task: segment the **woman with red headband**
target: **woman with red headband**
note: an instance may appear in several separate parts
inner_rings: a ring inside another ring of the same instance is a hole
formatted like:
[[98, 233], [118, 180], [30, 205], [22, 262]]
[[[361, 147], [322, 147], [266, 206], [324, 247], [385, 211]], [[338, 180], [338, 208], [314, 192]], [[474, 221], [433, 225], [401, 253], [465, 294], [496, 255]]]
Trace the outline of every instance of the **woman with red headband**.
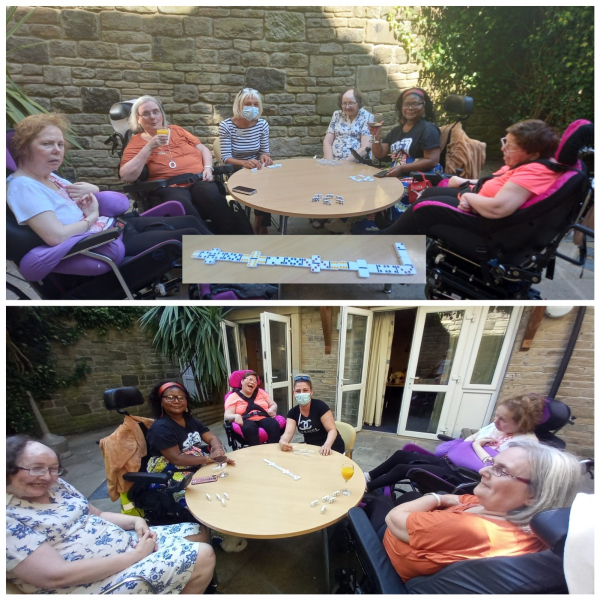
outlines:
[[412, 171], [430, 171], [438, 166], [440, 158], [440, 130], [434, 123], [435, 115], [432, 101], [426, 92], [420, 88], [412, 88], [402, 92], [396, 103], [396, 111], [398, 115], [400, 124], [392, 129], [381, 142], [379, 138], [379, 132], [374, 132], [372, 151], [374, 157], [381, 159], [391, 153], [392, 165], [386, 176], [390, 177], [405, 177]]

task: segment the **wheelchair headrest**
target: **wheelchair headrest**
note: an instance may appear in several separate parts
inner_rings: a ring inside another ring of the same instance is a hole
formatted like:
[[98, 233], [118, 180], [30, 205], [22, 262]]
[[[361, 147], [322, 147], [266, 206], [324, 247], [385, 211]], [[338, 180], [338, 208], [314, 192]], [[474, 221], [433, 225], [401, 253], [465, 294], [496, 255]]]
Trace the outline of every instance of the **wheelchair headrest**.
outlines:
[[579, 152], [587, 146], [593, 146], [594, 136], [594, 125], [589, 121], [581, 119], [570, 124], [565, 131], [562, 137], [557, 151], [555, 154], [555, 158], [559, 163], [567, 165], [574, 165], [577, 161]]
[[136, 100], [118, 102], [112, 105], [109, 112], [109, 116], [111, 124], [114, 130], [121, 135], [125, 135], [129, 129], [129, 124], [128, 120], [131, 113], [132, 107]]
[[17, 166], [10, 151], [9, 143], [12, 138], [15, 134], [14, 130], [11, 129], [6, 131], [6, 167], [7, 171], [13, 172], [17, 170]]
[[568, 422], [571, 416], [571, 411], [569, 406], [560, 401], [553, 399], [548, 399], [544, 407], [544, 410], [541, 422], [535, 429], [535, 434], [541, 434], [560, 429]]
[[[251, 370], [239, 370], [231, 373], [229, 379], [229, 383], [230, 387], [239, 389], [241, 387], [241, 383], [242, 377], [245, 373]], [[260, 387], [261, 383], [260, 377], [257, 377], [257, 383]]]
[[472, 115], [474, 108], [474, 102], [472, 97], [452, 94], [445, 99], [443, 106], [444, 110], [461, 115]]
[[547, 510], [537, 514], [532, 519], [530, 523], [532, 531], [546, 543], [556, 555], [562, 557], [568, 530], [570, 514], [570, 507]]
[[7, 254], [6, 259], [14, 262], [18, 265], [26, 254], [35, 248], [46, 244], [30, 227], [18, 225], [17, 221], [11, 209], [7, 205], [6, 210], [6, 231], [7, 241], [6, 248]]
[[138, 388], [134, 387], [123, 387], [107, 390], [104, 393], [104, 402], [106, 410], [122, 410], [132, 406], [140, 405], [144, 404], [144, 397]]

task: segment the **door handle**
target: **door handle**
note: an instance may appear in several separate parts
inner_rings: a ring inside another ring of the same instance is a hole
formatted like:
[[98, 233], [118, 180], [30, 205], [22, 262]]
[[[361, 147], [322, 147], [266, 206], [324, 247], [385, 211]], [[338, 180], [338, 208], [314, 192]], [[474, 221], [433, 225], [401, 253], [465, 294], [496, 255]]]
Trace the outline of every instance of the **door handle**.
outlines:
[[275, 376], [271, 376], [271, 379], [276, 379], [279, 377]]

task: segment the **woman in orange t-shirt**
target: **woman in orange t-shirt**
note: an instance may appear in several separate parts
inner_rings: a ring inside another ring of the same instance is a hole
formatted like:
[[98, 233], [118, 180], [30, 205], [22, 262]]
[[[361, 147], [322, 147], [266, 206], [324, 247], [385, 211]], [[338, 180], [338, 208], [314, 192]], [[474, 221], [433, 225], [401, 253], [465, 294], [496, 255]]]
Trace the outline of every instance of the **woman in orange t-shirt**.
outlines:
[[[383, 544], [394, 567], [405, 582], [414, 577], [433, 574], [449, 564], [463, 560], [505, 556], [513, 556], [545, 550], [545, 544], [531, 532], [528, 525], [533, 516], [542, 511], [571, 505], [577, 491], [581, 475], [580, 465], [574, 456], [551, 447], [526, 441], [510, 443], [509, 448], [498, 454], [490, 465], [481, 469], [481, 481], [474, 490], [474, 495], [427, 494], [415, 500], [400, 504], [388, 512], [385, 521], [387, 528], [383, 537]], [[381, 525], [381, 508], [392, 499], [374, 499], [367, 507], [371, 522], [376, 529]]]
[[[151, 200], [157, 203], [173, 200], [182, 202], [186, 210], [186, 214], [192, 214], [206, 221], [211, 232], [216, 234], [229, 233], [230, 215], [228, 204], [213, 179], [212, 154], [196, 137], [177, 125], [168, 125], [163, 108], [159, 101], [151, 96], [142, 96], [133, 105], [129, 121], [131, 131], [135, 134], [124, 149], [120, 167], [120, 177], [127, 182], [134, 182], [140, 175], [146, 165], [148, 169], [148, 180], [166, 179], [187, 173], [202, 174], [202, 179], [191, 185], [185, 184], [175, 185], [152, 192]], [[168, 133], [162, 133], [165, 129]]]
[[433, 187], [424, 191], [417, 202], [406, 210], [390, 227], [374, 233], [378, 235], [402, 235], [417, 234], [428, 235], [431, 228], [441, 223], [462, 227], [479, 227], [472, 216], [476, 215], [489, 219], [500, 219], [513, 214], [533, 197], [548, 192], [561, 174], [540, 163], [532, 162], [541, 159], [552, 159], [559, 145], [558, 137], [552, 128], [541, 120], [525, 120], [507, 128], [507, 136], [501, 140], [505, 166], [495, 173], [493, 178], [485, 182], [478, 193], [466, 191], [468, 183], [476, 184], [476, 180], [467, 180], [456, 176], [451, 178], [448, 187]]
[[264, 390], [258, 387], [258, 375], [253, 371], [246, 371], [243, 376], [241, 382], [241, 389], [235, 391], [228, 396], [225, 402], [224, 418], [240, 425], [243, 435], [250, 446], [259, 445], [259, 427], [263, 428], [268, 436], [268, 443], [278, 443], [281, 433], [279, 424], [275, 418], [277, 411], [277, 405]]

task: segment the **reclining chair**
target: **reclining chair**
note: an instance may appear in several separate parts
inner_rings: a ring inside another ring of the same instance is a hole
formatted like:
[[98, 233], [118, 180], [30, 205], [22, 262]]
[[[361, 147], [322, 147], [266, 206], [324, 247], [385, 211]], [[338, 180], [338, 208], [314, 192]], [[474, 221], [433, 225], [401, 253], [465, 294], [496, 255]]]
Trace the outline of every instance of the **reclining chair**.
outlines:
[[[73, 245], [73, 238], [56, 247], [49, 247], [30, 227], [18, 225], [11, 209], [6, 207], [7, 260], [13, 262], [24, 278], [43, 299], [149, 299], [164, 295], [177, 288], [181, 278], [167, 279], [166, 274], [181, 257], [182, 244], [175, 240], [163, 242], [135, 256], [125, 256], [125, 250], [122, 240], [122, 225], [91, 235], [73, 236], [80, 240]], [[119, 216], [129, 211], [129, 200], [122, 194], [115, 192], [100, 192], [96, 194], [100, 207], [100, 214], [107, 216]], [[182, 215], [186, 213], [179, 202], [171, 202], [143, 214], [146, 216]], [[15, 132], [10, 130], [7, 134], [7, 174], [14, 172], [17, 167], [8, 149], [8, 142]], [[21, 299], [31, 299], [19, 287], [7, 281], [6, 287]], [[59, 261], [55, 260], [57, 255], [63, 258]]]
[[[248, 445], [240, 427], [237, 423], [224, 420], [224, 427], [228, 443], [233, 451]], [[229, 395], [235, 391], [241, 391], [241, 380], [244, 373], [248, 372], [248, 370], [239, 370], [231, 373], [228, 381], [232, 390], [226, 393], [224, 397], [224, 403]], [[286, 424], [286, 418], [278, 414], [275, 418], [279, 423], [282, 435], [285, 430]], [[259, 440], [261, 444], [266, 443], [268, 439], [268, 436], [264, 429], [259, 427]], [[260, 387], [261, 382], [259, 377], [257, 383]]]
[[[595, 237], [593, 231], [579, 224], [591, 206], [593, 190], [584, 165], [578, 157], [578, 152], [593, 143], [593, 124], [583, 119], [571, 124], [564, 133], [555, 157], [565, 168], [553, 187], [544, 194], [530, 198], [516, 213], [501, 219], [487, 219], [473, 215], [473, 227], [458, 228], [440, 220], [439, 224], [431, 228], [428, 234], [426, 296], [430, 299], [540, 299], [539, 292], [531, 286], [540, 282], [545, 268], [547, 279], [553, 279], [556, 257], [580, 266], [585, 264], [586, 253], [585, 237], [577, 260], [557, 252], [558, 245], [571, 230], [579, 231], [591, 238]], [[416, 206], [426, 209], [427, 201]], [[458, 210], [448, 206], [447, 210]]]
[[[359, 582], [354, 583], [354, 593], [381, 594], [533, 594], [569, 593], [564, 575], [562, 558], [568, 529], [570, 508], [563, 508], [544, 511], [533, 518], [530, 525], [535, 534], [545, 541], [550, 549], [541, 552], [512, 557], [496, 557], [458, 561], [429, 576], [420, 576], [403, 583], [390, 561], [378, 534], [371, 525], [365, 512], [359, 508], [351, 508], [348, 514], [350, 536], [363, 573]], [[344, 569], [348, 573], [353, 569]]]
[[[183, 490], [189, 485], [194, 473], [188, 475], [181, 481], [173, 481], [173, 475], [180, 470], [169, 470], [159, 473], [146, 473], [147, 464], [150, 457], [146, 454], [142, 459], [139, 471], [125, 473], [122, 479], [133, 484], [127, 491], [121, 494], [122, 512], [129, 514], [137, 514], [144, 517], [150, 525], [164, 525], [185, 522], [198, 522], [191, 512], [173, 499], [173, 494]], [[114, 410], [120, 414], [128, 416], [127, 408], [144, 404], [144, 397], [137, 387], [122, 387], [108, 390], [104, 394], [104, 404], [107, 410]], [[138, 423], [145, 439], [148, 431], [143, 423]], [[155, 484], [159, 487], [150, 488], [151, 484]], [[185, 471], [190, 471], [190, 467], [186, 467]]]

